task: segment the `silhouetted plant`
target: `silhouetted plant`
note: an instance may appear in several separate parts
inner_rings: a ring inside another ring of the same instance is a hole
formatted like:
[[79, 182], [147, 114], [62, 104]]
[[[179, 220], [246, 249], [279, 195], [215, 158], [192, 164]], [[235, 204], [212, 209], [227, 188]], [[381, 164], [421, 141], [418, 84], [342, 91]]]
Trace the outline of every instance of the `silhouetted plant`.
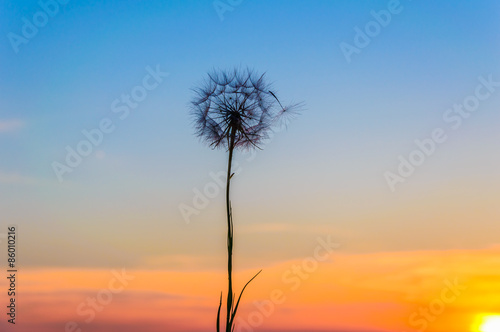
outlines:
[[[247, 149], [258, 148], [268, 136], [269, 132], [274, 128], [283, 124], [283, 119], [296, 111], [297, 105], [283, 107], [269, 84], [265, 80], [265, 74], [257, 75], [249, 69], [244, 70], [236, 69], [230, 71], [214, 71], [210, 73], [202, 86], [194, 90], [196, 95], [191, 104], [191, 109], [195, 122], [196, 134], [211, 147], [228, 149], [228, 162], [226, 190], [228, 270], [228, 293], [226, 305], [226, 332], [232, 332], [235, 326], [234, 321], [240, 301], [244, 291], [250, 282], [256, 278], [260, 271], [245, 284], [237, 300], [233, 292], [232, 271], [233, 227], [232, 208], [230, 198], [230, 186], [233, 175], [232, 170], [233, 153], [235, 149]], [[220, 332], [220, 316], [222, 304], [222, 292], [217, 315], [217, 332]]]

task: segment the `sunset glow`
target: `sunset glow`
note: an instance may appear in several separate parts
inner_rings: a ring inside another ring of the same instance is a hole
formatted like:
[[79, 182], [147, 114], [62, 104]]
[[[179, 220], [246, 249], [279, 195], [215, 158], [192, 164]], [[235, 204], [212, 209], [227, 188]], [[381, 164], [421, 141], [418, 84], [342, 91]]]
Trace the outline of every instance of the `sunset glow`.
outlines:
[[484, 314], [480, 316], [479, 316], [476, 324], [474, 324], [472, 332], [499, 332], [500, 330], [500, 315], [492, 314]]

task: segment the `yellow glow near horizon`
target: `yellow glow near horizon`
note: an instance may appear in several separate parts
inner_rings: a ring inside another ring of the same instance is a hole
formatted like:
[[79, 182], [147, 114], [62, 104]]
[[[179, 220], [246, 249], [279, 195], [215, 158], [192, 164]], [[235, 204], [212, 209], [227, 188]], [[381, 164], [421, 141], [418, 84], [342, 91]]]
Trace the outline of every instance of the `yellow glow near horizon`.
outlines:
[[476, 328], [472, 331], [477, 332], [500, 332], [500, 315], [494, 315], [488, 314], [486, 315], [481, 315], [481, 316]]

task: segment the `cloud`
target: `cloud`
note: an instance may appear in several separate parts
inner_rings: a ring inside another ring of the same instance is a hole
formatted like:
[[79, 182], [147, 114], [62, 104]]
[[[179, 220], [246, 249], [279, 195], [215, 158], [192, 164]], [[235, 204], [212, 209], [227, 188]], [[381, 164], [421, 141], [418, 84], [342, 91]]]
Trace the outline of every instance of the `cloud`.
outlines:
[[0, 171], [0, 184], [20, 184], [27, 185], [36, 184], [37, 180], [32, 178], [21, 175], [17, 173], [8, 173]]
[[215, 266], [224, 266], [225, 258], [220, 256], [200, 255], [196, 256], [192, 255], [160, 255], [158, 256], [152, 256], [144, 258], [144, 263], [151, 268], [161, 268], [189, 270], [196, 269], [204, 268], [209, 269]]
[[12, 119], [8, 120], [0, 120], [0, 133], [14, 132], [24, 127], [25, 123], [21, 120], [17, 119]]
[[[261, 332], [351, 332], [414, 331], [407, 323], [410, 315], [440, 299], [448, 281], [468, 287], [452, 302], [446, 304], [446, 311], [433, 324], [433, 331], [460, 331], [460, 324], [479, 312], [495, 312], [498, 307], [498, 294], [500, 290], [500, 273], [498, 269], [500, 247], [474, 250], [416, 251], [358, 254], [334, 254], [331, 260], [318, 263], [317, 269], [306, 270], [302, 259], [286, 261], [266, 268], [252, 285], [250, 294], [241, 301], [240, 319], [245, 320], [252, 314], [260, 312], [254, 301], [261, 303], [270, 299], [273, 291], [282, 291], [285, 302], [275, 306], [272, 313], [265, 317], [263, 326], [253, 330]], [[18, 330], [22, 332], [33, 331], [50, 332], [64, 329], [65, 322], [72, 320], [77, 322], [83, 330], [89, 332], [112, 331], [163, 331], [190, 332], [208, 331], [212, 325], [220, 291], [226, 289], [227, 276], [222, 265], [216, 270], [204, 269], [189, 271], [138, 269], [127, 269], [127, 274], [134, 277], [121, 294], [113, 294], [113, 300], [101, 311], [96, 313], [97, 319], [91, 324], [86, 324], [83, 317], [77, 314], [76, 308], [89, 297], [94, 297], [109, 286], [113, 273], [109, 269], [67, 268], [25, 268], [23, 274], [24, 314], [36, 327]], [[233, 277], [240, 289], [243, 282], [254, 274], [254, 269], [237, 269]], [[196, 261], [196, 257], [172, 255], [158, 258], [158, 263]], [[59, 328], [43, 329], [45, 323], [57, 324]], [[298, 277], [295, 266], [299, 267], [304, 279]], [[0, 331], [8, 325], [0, 320]], [[151, 326], [139, 327], [144, 322], [149, 322]], [[0, 288], [7, 283], [0, 280]], [[450, 328], [439, 328], [439, 324]], [[53, 304], [44, 307], [43, 303]]]
[[306, 233], [317, 234], [335, 234], [338, 236], [352, 236], [352, 234], [345, 231], [337, 227], [330, 225], [302, 225], [282, 223], [273, 222], [271, 223], [261, 223], [245, 224], [241, 225], [238, 229], [239, 233], [252, 234], [256, 233], [260, 234], [267, 233], [278, 233], [282, 234], [286, 232], [289, 233], [295, 233], [302, 234]]

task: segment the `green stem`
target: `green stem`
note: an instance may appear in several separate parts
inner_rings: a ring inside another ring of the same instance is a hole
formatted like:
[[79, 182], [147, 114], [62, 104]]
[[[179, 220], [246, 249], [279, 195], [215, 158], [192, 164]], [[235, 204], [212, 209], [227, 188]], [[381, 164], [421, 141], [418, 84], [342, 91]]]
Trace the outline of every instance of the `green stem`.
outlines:
[[230, 187], [232, 164], [235, 137], [236, 131], [233, 129], [230, 136], [229, 147], [228, 169], [227, 178], [226, 197], [227, 219], [228, 232], [227, 236], [228, 258], [228, 288], [227, 307], [226, 328], [226, 332], [231, 332], [231, 321], [233, 302], [232, 275], [232, 261], [233, 239], [233, 231], [232, 214], [230, 202]]

